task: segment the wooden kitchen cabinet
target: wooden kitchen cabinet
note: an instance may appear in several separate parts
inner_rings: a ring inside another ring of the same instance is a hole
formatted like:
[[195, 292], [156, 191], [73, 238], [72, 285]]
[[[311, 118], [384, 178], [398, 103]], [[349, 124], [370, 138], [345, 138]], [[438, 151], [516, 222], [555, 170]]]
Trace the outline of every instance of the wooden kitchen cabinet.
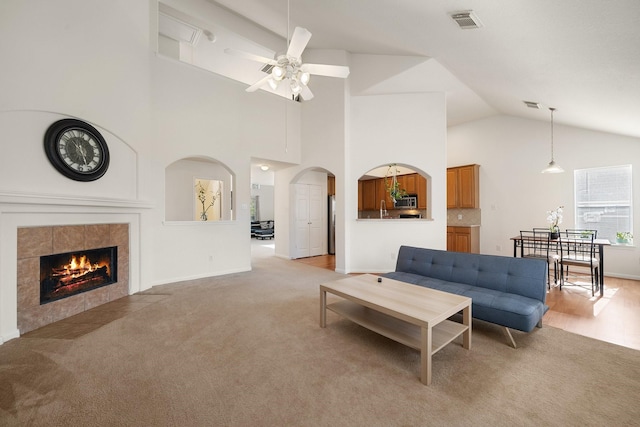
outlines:
[[426, 178], [419, 174], [416, 174], [416, 193], [418, 196], [418, 209], [427, 209], [427, 182]]
[[400, 185], [400, 189], [404, 189], [407, 194], [417, 194], [417, 188], [416, 177], [419, 175], [414, 173], [415, 174], [410, 174], [398, 176], [398, 181]]
[[473, 164], [464, 166], [449, 168], [447, 170], [447, 208], [470, 208], [479, 209], [479, 165]]
[[[381, 206], [381, 201], [385, 200], [387, 210], [394, 210], [394, 203], [386, 187], [384, 178], [375, 178], [377, 179], [358, 180], [358, 211], [379, 210]], [[427, 182], [426, 178], [417, 173], [402, 175], [397, 177], [400, 188], [405, 190], [407, 194], [417, 194], [418, 198], [418, 209], [427, 209]]]
[[475, 226], [447, 226], [447, 250], [451, 251], [473, 253], [479, 253], [479, 227]]
[[393, 209], [394, 207], [393, 201], [389, 193], [386, 188], [385, 180], [384, 178], [380, 178], [376, 180], [376, 209], [380, 209], [381, 205], [381, 200], [385, 200], [386, 205], [386, 209], [389, 210]]
[[375, 210], [380, 208], [376, 204], [377, 194], [376, 183], [377, 179], [372, 179], [370, 180], [366, 180], [360, 181], [362, 184], [362, 210]]
[[328, 195], [335, 195], [335, 176], [328, 176], [327, 179], [327, 191]]

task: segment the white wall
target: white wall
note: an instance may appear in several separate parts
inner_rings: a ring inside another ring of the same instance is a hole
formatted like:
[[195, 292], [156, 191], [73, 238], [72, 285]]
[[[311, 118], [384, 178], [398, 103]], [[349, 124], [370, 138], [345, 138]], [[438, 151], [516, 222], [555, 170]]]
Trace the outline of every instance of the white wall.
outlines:
[[[441, 249], [446, 249], [446, 106], [444, 93], [420, 93], [353, 97], [351, 101], [351, 138], [348, 145], [350, 167], [346, 183], [347, 194], [346, 211], [347, 240], [353, 242], [346, 262], [346, 272], [381, 272], [394, 270], [400, 245], [409, 245]], [[432, 220], [357, 220], [357, 179], [371, 169], [393, 163], [404, 164], [427, 174], [432, 178], [431, 198]]]
[[[332, 172], [336, 177], [337, 224], [336, 231], [336, 270], [344, 263], [344, 244], [345, 234], [342, 228], [344, 199], [344, 172], [347, 161], [345, 157], [345, 145], [348, 116], [348, 80], [313, 75], [309, 85], [315, 96], [312, 101], [302, 104], [301, 128], [301, 153], [300, 164], [279, 170], [275, 174], [275, 220], [277, 229], [275, 237], [275, 255], [285, 258], [290, 258], [292, 237], [290, 228], [291, 212], [289, 207], [290, 199], [290, 184], [295, 183], [309, 171]], [[323, 50], [305, 50], [305, 61], [341, 65], [348, 65], [348, 55], [345, 51]]]
[[260, 188], [252, 188], [251, 192], [251, 196], [259, 196], [259, 218], [261, 221], [274, 220], [274, 185], [262, 185], [261, 183]]
[[[539, 173], [550, 161], [550, 122], [528, 120], [505, 116], [500, 116], [448, 128], [448, 166], [476, 163], [480, 164], [480, 199], [482, 214], [482, 225], [480, 229], [480, 253], [511, 256], [513, 252], [510, 238], [518, 234], [520, 230], [547, 226], [546, 212], [560, 205], [566, 206], [562, 228], [571, 228], [575, 225], [574, 216], [573, 170], [577, 169], [628, 164], [633, 164], [634, 231], [637, 236], [640, 228], [638, 200], [640, 200], [640, 139], [558, 125], [554, 125], [554, 158], [566, 171], [562, 174], [545, 174]], [[605, 247], [605, 274], [622, 277], [640, 279], [640, 249], [636, 247]]]
[[[15, 250], [8, 248], [19, 226], [108, 222], [126, 222], [134, 225], [131, 236], [132, 256], [130, 292], [147, 289], [153, 285], [250, 269], [249, 221], [250, 179], [250, 157], [255, 156], [296, 164], [300, 158], [300, 106], [290, 102], [284, 115], [286, 100], [264, 93], [246, 94], [245, 85], [154, 54], [157, 4], [153, 1], [45, 0], [10, 0], [0, 2], [0, 50], [4, 58], [0, 70], [0, 145], [4, 152], [0, 159], [0, 240], [5, 243], [0, 247], [0, 340], [16, 337], [15, 274]], [[178, 160], [192, 157], [217, 159], [236, 176], [237, 220], [212, 223], [165, 223], [165, 167]], [[93, 124], [103, 133], [112, 152], [112, 159], [106, 175], [97, 182], [81, 183], [64, 178], [49, 165], [43, 150], [43, 136], [47, 126], [62, 117], [76, 117]], [[183, 7], [208, 7], [208, 2], [195, 0], [179, 2]], [[257, 32], [273, 35], [256, 27]]]

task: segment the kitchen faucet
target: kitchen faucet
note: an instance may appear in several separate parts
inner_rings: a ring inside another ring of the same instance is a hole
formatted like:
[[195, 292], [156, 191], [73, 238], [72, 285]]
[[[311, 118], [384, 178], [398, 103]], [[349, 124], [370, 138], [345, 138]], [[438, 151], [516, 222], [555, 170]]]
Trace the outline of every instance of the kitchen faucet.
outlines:
[[380, 217], [381, 219], [385, 217], [383, 216], [387, 216], [386, 202], [383, 198], [380, 203]]

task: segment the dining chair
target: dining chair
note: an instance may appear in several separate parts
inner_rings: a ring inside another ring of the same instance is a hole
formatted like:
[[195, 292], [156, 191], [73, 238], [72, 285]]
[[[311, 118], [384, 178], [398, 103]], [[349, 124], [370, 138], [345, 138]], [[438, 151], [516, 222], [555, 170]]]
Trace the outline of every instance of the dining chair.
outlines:
[[[568, 232], [570, 235], [575, 236], [579, 233], [581, 237], [586, 237], [590, 234], [592, 234], [594, 240], [597, 239], [597, 230], [587, 229], [566, 229], [565, 231], [565, 235], [566, 237]], [[569, 265], [565, 266], [565, 272], [564, 272], [567, 276], [569, 273]]]
[[535, 228], [532, 230], [521, 230], [520, 235], [521, 239], [520, 254], [522, 258], [531, 258], [542, 259], [547, 262], [547, 270], [548, 276], [547, 281], [549, 290], [551, 285], [550, 276], [550, 265], [553, 264], [554, 276], [554, 283], [557, 283], [557, 262], [559, 258], [553, 249], [552, 243], [550, 239], [550, 230], [547, 228]]
[[587, 229], [566, 229], [565, 234], [568, 232], [573, 234], [578, 233], [585, 236], [589, 234], [593, 234], [594, 241], [596, 238], [597, 240], [597, 230]]
[[[592, 296], [595, 296], [595, 291], [599, 285], [599, 260], [594, 242], [595, 237], [595, 233], [584, 232], [584, 230], [580, 230], [574, 231], [566, 230], [565, 233], [560, 235], [560, 240], [559, 244], [560, 252], [560, 289], [568, 283], [573, 285], [582, 286], [579, 281], [580, 277], [579, 273], [575, 272], [570, 276], [568, 266], [574, 266], [583, 269], [588, 269], [591, 283]], [[567, 279], [574, 277], [573, 282]]]

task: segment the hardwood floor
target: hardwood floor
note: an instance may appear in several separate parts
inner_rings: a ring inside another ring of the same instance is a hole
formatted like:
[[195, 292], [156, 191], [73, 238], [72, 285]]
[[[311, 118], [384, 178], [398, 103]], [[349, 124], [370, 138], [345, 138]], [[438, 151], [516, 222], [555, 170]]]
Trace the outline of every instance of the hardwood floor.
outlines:
[[294, 259], [298, 262], [316, 267], [328, 269], [335, 270], [335, 255], [322, 255], [321, 256], [317, 256], [311, 257]]
[[[546, 303], [550, 307], [543, 319], [543, 325], [548, 325], [581, 335], [635, 349], [640, 350], [640, 281], [609, 277], [605, 277], [605, 294], [601, 298], [598, 293], [592, 298], [590, 289], [577, 286], [563, 286], [562, 291], [557, 287], [553, 287], [548, 291]], [[335, 257], [331, 255], [324, 255], [307, 258], [302, 258], [294, 261], [317, 267], [335, 270]]]

